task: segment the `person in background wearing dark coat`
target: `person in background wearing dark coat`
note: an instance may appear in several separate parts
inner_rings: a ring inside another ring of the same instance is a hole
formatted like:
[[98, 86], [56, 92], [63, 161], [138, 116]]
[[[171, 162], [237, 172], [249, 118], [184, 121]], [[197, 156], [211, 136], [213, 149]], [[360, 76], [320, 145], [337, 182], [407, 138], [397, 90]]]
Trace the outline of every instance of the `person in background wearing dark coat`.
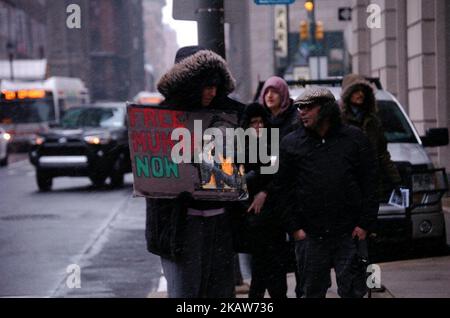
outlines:
[[374, 150], [380, 175], [378, 182], [378, 194], [381, 201], [384, 198], [395, 188], [399, 187], [401, 183], [401, 178], [398, 171], [391, 158], [387, 148], [387, 143], [381, 121], [377, 115], [377, 106], [374, 91], [370, 83], [361, 76], [356, 74], [350, 74], [343, 78], [341, 101], [341, 105], [343, 121], [348, 124], [359, 128], [366, 134]]
[[[267, 290], [271, 298], [283, 299], [287, 297], [287, 266], [286, 261], [288, 252], [285, 232], [281, 226], [280, 218], [273, 211], [269, 210], [264, 206], [265, 199], [269, 194], [269, 188], [274, 175], [262, 174], [260, 169], [265, 165], [258, 161], [254, 163], [249, 161], [250, 151], [247, 146], [245, 167], [246, 177], [246, 182], [249, 193], [249, 206], [247, 210], [247, 214], [250, 251], [251, 257], [251, 282], [249, 294], [249, 298], [256, 299], [264, 298], [265, 292]], [[266, 129], [268, 136], [267, 140], [270, 140], [270, 129], [269, 114], [263, 106], [257, 103], [252, 103], [246, 107], [242, 117], [242, 122], [241, 126], [245, 129], [251, 128], [255, 129], [249, 137], [261, 140], [262, 129]], [[263, 144], [255, 142], [260, 147], [266, 147], [268, 155], [270, 151], [268, 144]], [[253, 143], [250, 141], [247, 145]]]
[[[267, 79], [261, 91], [259, 102], [269, 111], [270, 117], [270, 124], [272, 128], [278, 128], [280, 141], [288, 134], [296, 130], [300, 125], [298, 109], [293, 105], [293, 101], [290, 97], [289, 89], [288, 85], [284, 79], [276, 76], [274, 76]], [[288, 272], [294, 271], [296, 276], [296, 293], [299, 298], [300, 294], [301, 294], [298, 289], [300, 279], [295, 268], [294, 244], [291, 237], [291, 241], [289, 247], [290, 252], [287, 257], [287, 268]], [[283, 211], [283, 202], [268, 199], [266, 207], [274, 211]], [[272, 196], [277, 195], [272, 190]], [[263, 196], [260, 196], [259, 200], [263, 200]], [[282, 160], [281, 156], [278, 160]]]
[[339, 296], [349, 298], [361, 298], [367, 293], [366, 271], [358, 261], [358, 256], [369, 232], [373, 229], [377, 218], [378, 206], [376, 191], [377, 170], [375, 157], [368, 139], [360, 129], [342, 124], [339, 108], [333, 95], [327, 88], [315, 87], [307, 89], [295, 102], [300, 111], [301, 121], [304, 129], [299, 129], [284, 138], [281, 145], [280, 158], [280, 169], [276, 185], [284, 192], [280, 199], [285, 203], [284, 216], [286, 229], [295, 238], [298, 269], [300, 275], [302, 296], [308, 298], [324, 298], [331, 284], [330, 269], [335, 268]]
[[[146, 239], [149, 252], [160, 255], [164, 274], [167, 278], [168, 298], [230, 298], [235, 296], [234, 271], [234, 256], [232, 232], [228, 204], [224, 202], [194, 200], [189, 193], [182, 193], [175, 199], [147, 199]], [[177, 52], [176, 63], [159, 81], [158, 90], [165, 98], [163, 104], [186, 110], [191, 110], [200, 108], [225, 110], [239, 113], [243, 105], [227, 97], [235, 88], [235, 83], [226, 63], [220, 56], [211, 51], [195, 46], [182, 48]]]

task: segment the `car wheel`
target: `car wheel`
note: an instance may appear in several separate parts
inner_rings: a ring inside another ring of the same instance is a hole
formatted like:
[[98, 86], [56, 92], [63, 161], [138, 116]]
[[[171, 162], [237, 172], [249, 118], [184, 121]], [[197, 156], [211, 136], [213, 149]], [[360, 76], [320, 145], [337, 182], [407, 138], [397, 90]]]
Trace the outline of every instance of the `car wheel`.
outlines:
[[39, 188], [40, 191], [46, 192], [51, 190], [52, 186], [52, 181], [53, 181], [52, 177], [51, 177], [44, 173], [39, 171], [37, 171], [36, 176], [37, 184]]
[[116, 161], [113, 166], [112, 171], [110, 178], [112, 188], [113, 187], [122, 187], [124, 183], [124, 175], [122, 167], [122, 160], [120, 156], [119, 157]]
[[4, 159], [0, 160], [0, 166], [3, 167], [7, 166], [8, 164], [8, 154]]
[[100, 187], [104, 186], [106, 179], [106, 177], [101, 175], [96, 175], [94, 176], [90, 176], [90, 179], [94, 186], [96, 187]]

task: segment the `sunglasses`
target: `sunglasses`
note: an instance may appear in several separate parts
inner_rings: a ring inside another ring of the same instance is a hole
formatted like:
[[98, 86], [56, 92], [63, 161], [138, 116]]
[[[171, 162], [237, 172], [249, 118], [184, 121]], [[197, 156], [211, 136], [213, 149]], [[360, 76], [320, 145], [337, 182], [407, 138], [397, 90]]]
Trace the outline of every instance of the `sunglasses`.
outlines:
[[297, 105], [297, 109], [301, 111], [309, 111], [319, 106], [320, 105], [314, 104], [299, 104], [301, 105]]

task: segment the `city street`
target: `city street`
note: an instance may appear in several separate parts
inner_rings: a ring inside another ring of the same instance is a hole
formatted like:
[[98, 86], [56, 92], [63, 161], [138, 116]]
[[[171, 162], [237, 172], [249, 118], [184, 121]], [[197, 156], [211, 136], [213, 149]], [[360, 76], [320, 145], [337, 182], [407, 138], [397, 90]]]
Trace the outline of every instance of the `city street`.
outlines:
[[[0, 202], [0, 269], [2, 276], [0, 287], [0, 297], [49, 297], [78, 296], [101, 297], [145, 297], [153, 289], [157, 287], [161, 273], [159, 258], [153, 256], [146, 252], [144, 238], [145, 206], [143, 198], [132, 198], [131, 174], [127, 176], [125, 186], [117, 191], [108, 188], [98, 189], [91, 186], [88, 178], [55, 178], [54, 191], [47, 193], [41, 193], [36, 189], [34, 168], [26, 161], [12, 163], [9, 167], [0, 169], [0, 190], [2, 194]], [[66, 268], [72, 264], [80, 265], [81, 271], [81, 288], [70, 290], [66, 284]]]

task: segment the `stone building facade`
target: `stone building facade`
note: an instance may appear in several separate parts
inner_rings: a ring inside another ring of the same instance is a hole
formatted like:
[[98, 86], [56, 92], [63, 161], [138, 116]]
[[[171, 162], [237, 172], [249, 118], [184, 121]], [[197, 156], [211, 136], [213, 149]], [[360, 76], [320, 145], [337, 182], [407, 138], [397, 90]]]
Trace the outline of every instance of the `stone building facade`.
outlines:
[[[425, 134], [427, 129], [439, 127], [450, 127], [450, 1], [440, 0], [398, 0], [394, 1], [384, 0], [353, 0], [353, 21], [351, 26], [352, 38], [351, 54], [353, 58], [353, 70], [364, 75], [380, 77], [385, 88], [394, 94], [406, 109], [415, 125], [421, 135]], [[430, 148], [429, 153], [436, 164], [450, 170], [450, 147]], [[367, 23], [367, 6], [372, 3], [378, 5], [381, 10], [381, 28], [368, 28]]]

